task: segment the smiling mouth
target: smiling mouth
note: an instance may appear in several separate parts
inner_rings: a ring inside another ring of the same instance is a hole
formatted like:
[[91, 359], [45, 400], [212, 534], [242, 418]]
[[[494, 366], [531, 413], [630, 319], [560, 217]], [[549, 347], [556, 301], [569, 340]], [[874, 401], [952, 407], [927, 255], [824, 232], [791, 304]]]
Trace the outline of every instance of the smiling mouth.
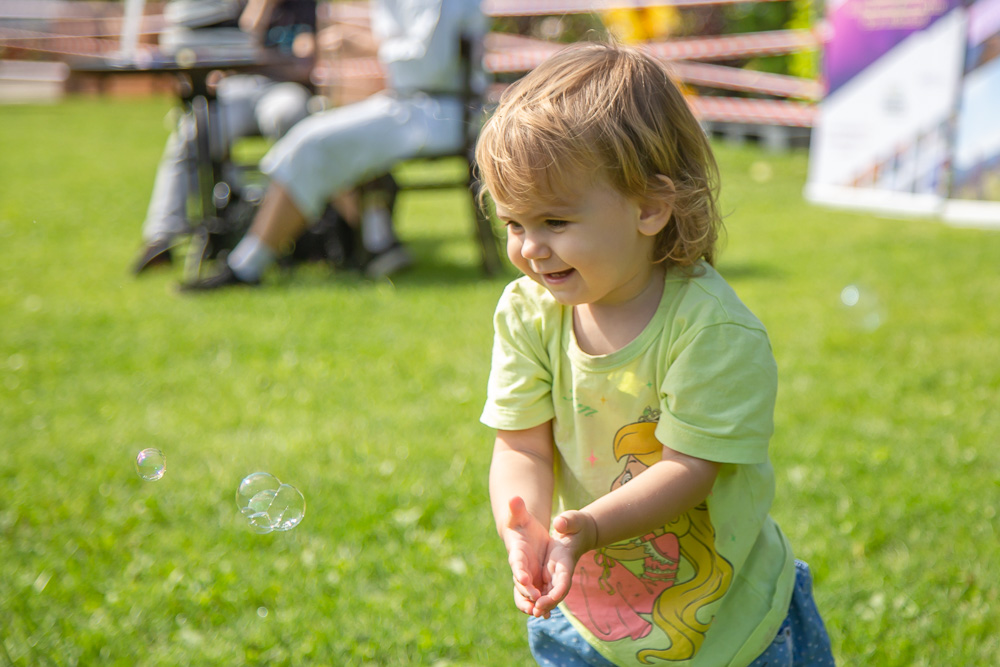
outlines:
[[558, 281], [562, 280], [566, 278], [573, 273], [574, 269], [568, 269], [561, 271], [544, 273], [540, 274], [546, 281]]

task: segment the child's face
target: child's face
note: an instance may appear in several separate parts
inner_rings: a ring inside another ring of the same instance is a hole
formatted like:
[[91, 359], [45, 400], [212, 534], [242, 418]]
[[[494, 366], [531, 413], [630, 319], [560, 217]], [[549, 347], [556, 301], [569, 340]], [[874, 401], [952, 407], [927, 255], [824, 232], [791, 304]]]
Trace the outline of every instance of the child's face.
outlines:
[[650, 234], [647, 211], [637, 202], [622, 195], [603, 178], [566, 181], [579, 184], [565, 192], [559, 192], [552, 202], [530, 201], [503, 202], [495, 199], [497, 217], [506, 224], [508, 257], [517, 268], [547, 289], [558, 302], [567, 305], [616, 305], [634, 298], [648, 285], [653, 273], [651, 254], [655, 233]]

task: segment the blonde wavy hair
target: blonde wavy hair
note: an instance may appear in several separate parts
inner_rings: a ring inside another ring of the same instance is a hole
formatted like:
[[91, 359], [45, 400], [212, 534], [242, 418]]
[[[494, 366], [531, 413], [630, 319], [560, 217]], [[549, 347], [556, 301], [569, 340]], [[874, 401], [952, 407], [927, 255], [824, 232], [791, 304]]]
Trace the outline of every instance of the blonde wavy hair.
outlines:
[[[718, 168], [706, 136], [666, 69], [639, 49], [614, 44], [588, 43], [571, 46], [553, 55], [505, 91], [494, 114], [485, 123], [476, 146], [476, 159], [483, 188], [480, 202], [487, 193], [497, 200], [510, 203], [526, 198], [551, 202], [582, 178], [602, 177], [624, 196], [637, 199], [656, 194], [673, 200], [672, 219], [656, 238], [652, 261], [690, 268], [701, 258], [713, 265], [722, 224], [718, 209]], [[659, 175], [671, 179], [667, 184]]]

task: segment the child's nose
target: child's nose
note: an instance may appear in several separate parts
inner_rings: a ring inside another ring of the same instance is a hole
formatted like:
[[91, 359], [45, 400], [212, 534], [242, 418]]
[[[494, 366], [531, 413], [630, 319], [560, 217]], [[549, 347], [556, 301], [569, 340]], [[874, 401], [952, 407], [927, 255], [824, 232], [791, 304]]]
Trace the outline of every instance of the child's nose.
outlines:
[[546, 257], [549, 252], [547, 246], [537, 234], [526, 233], [523, 238], [521, 250], [521, 255], [526, 259], [540, 259]]

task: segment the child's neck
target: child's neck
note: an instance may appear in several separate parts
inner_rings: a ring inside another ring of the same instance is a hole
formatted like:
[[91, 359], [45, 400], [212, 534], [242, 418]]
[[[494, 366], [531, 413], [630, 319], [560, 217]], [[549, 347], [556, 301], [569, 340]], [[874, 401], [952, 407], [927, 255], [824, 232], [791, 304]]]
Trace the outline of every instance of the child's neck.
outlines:
[[655, 314], [663, 294], [665, 274], [665, 269], [660, 265], [655, 265], [645, 286], [636, 296], [627, 301], [614, 304], [581, 304], [573, 308], [574, 333], [579, 348], [584, 352], [591, 355], [606, 355], [621, 349], [633, 340], [644, 330]]

